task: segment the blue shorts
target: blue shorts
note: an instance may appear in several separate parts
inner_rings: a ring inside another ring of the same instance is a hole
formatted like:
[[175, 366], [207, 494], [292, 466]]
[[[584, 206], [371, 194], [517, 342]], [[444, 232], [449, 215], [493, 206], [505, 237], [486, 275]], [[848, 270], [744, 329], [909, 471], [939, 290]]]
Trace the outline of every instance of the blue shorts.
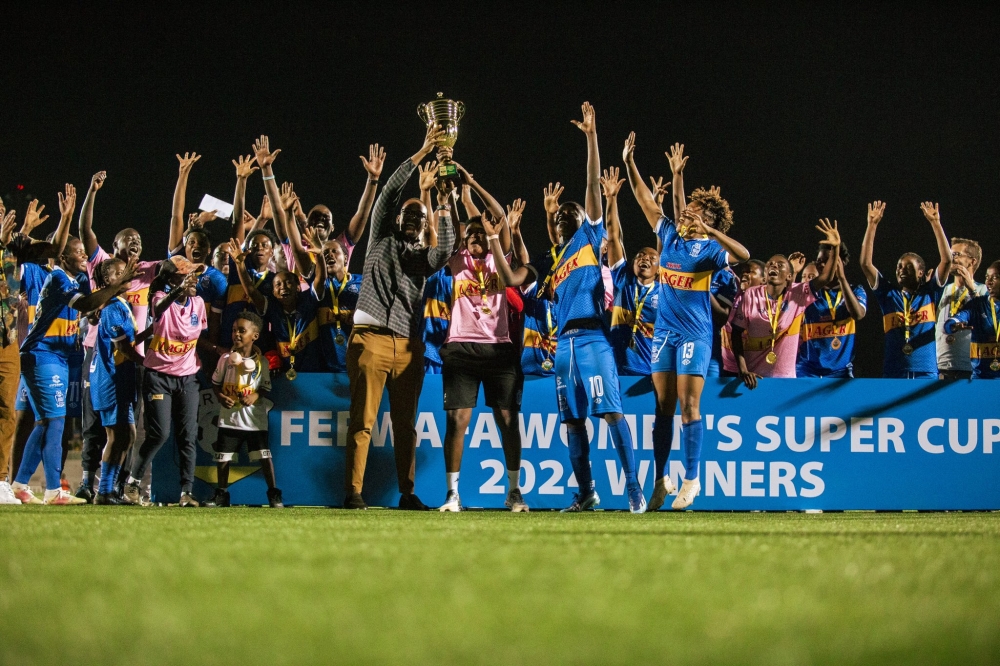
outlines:
[[21, 354], [22, 374], [27, 389], [29, 404], [37, 419], [61, 418], [67, 415], [67, 396], [69, 389], [69, 368], [66, 362], [58, 363], [58, 357], [47, 355], [44, 364], [37, 364], [32, 353]]
[[27, 411], [31, 409], [29, 402], [28, 391], [25, 383], [23, 373], [19, 378], [19, 381], [15, 401], [15, 411]]
[[81, 353], [70, 357], [69, 362], [69, 387], [67, 391], [66, 404], [66, 416], [69, 418], [82, 418], [82, 375], [83, 357]]
[[556, 394], [561, 421], [583, 419], [589, 415], [598, 416], [611, 413], [621, 413], [622, 409], [618, 376], [611, 344], [602, 330], [583, 330], [569, 335], [560, 335], [555, 356]]
[[117, 406], [102, 410], [95, 410], [99, 416], [102, 426], [107, 427], [112, 427], [125, 422], [131, 424], [135, 424], [134, 413], [134, 407], [132, 403], [121, 403]]
[[711, 340], [684, 339], [677, 332], [655, 329], [652, 344], [651, 372], [656, 373], [662, 372], [683, 375], [691, 375], [706, 376], [711, 362], [712, 346]]

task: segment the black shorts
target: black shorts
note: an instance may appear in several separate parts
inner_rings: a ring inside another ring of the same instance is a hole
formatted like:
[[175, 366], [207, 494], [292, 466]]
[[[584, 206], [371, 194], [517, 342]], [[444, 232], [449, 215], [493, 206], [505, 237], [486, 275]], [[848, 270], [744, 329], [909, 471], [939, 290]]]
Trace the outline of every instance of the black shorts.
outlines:
[[473, 408], [477, 405], [479, 385], [483, 384], [486, 407], [514, 410], [520, 409], [524, 378], [521, 368], [519, 349], [512, 343], [493, 344], [454, 342], [443, 345], [439, 352], [443, 363], [444, 410]]
[[241, 446], [245, 445], [250, 461], [273, 457], [269, 448], [268, 431], [249, 431], [226, 428], [219, 428], [216, 441], [213, 446], [215, 452], [214, 459], [218, 462], [227, 462], [232, 460], [239, 451]]

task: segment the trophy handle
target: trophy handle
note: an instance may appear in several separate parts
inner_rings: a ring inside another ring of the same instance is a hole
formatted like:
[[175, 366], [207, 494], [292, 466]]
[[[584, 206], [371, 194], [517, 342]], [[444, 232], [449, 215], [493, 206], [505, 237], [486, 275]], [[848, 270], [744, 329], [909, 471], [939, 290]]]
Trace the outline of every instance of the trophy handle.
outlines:
[[465, 105], [461, 100], [456, 103], [456, 108], [457, 112], [456, 121], [460, 120], [464, 116], [465, 110]]
[[427, 125], [429, 125], [427, 103], [423, 103], [418, 105], [417, 110], [418, 117]]

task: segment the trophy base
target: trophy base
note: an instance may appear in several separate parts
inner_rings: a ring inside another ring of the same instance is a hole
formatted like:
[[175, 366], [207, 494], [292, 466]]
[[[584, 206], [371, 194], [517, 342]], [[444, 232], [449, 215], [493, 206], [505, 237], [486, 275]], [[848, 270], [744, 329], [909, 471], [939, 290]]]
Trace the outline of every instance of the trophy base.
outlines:
[[460, 184], [462, 180], [457, 167], [454, 163], [447, 163], [441, 162], [438, 167], [437, 181], [454, 181], [456, 185]]

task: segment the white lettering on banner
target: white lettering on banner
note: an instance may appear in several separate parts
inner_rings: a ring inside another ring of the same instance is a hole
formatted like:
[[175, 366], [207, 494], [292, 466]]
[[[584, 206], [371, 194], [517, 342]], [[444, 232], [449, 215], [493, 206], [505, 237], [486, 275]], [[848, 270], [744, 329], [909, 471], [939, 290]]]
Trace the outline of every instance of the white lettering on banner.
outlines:
[[534, 467], [529, 461], [521, 460], [520, 469], [523, 475], [523, 481], [520, 481], [521, 477], [519, 475], [519, 487], [522, 493], [526, 494], [531, 492], [534, 487], [536, 476]]
[[905, 427], [903, 421], [896, 418], [884, 417], [878, 419], [878, 452], [883, 453], [888, 452], [888, 445], [891, 440], [895, 453], [905, 453], [902, 437]]
[[777, 432], [770, 429], [769, 426], [776, 426], [779, 422], [778, 416], [763, 416], [757, 422], [757, 432], [762, 436], [767, 438], [767, 442], [758, 441], [756, 447], [758, 451], [763, 451], [768, 452], [776, 450], [781, 445], [781, 440], [780, 436]]
[[754, 487], [754, 484], [763, 484], [764, 480], [763, 474], [754, 474], [755, 471], [763, 471], [765, 466], [764, 462], [748, 461], [743, 461], [741, 467], [742, 482], [741, 491], [741, 496], [748, 497], [762, 497], [766, 494], [764, 489]]
[[536, 441], [539, 449], [546, 449], [550, 448], [552, 438], [558, 423], [558, 415], [553, 413], [544, 415], [545, 419], [543, 424], [543, 413], [528, 413], [527, 426], [525, 424], [525, 416], [522, 412], [519, 416], [519, 425], [522, 442], [522, 448], [532, 448], [532, 443]]
[[502, 441], [492, 412], [481, 412], [478, 417], [469, 447], [478, 449], [482, 441], [487, 440], [493, 448], [502, 448]]
[[983, 419], [983, 452], [986, 454], [993, 454], [993, 444], [1000, 441], [1000, 419]]
[[349, 411], [337, 411], [337, 446], [342, 447], [346, 446], [347, 438], [347, 433], [349, 425]]
[[326, 421], [332, 420], [333, 416], [332, 411], [310, 411], [309, 416], [309, 429], [308, 446], [333, 446], [333, 442], [332, 438], [322, 436], [323, 433], [330, 433], [332, 430], [332, 424]]
[[977, 419], [968, 419], [968, 441], [964, 445], [959, 443], [958, 420], [953, 418], [949, 420], [949, 444], [952, 450], [959, 454], [968, 454], [975, 450], [977, 443]]
[[872, 438], [872, 433], [870, 429], [873, 425], [873, 419], [868, 417], [852, 417], [850, 429], [851, 431], [851, 443], [850, 450], [852, 453], [859, 452], [863, 453], [874, 452], [874, 444], [863, 442]]
[[[539, 487], [538, 494], [547, 494], [560, 495], [564, 494], [564, 487], [558, 484], [561, 480], [564, 472], [562, 464], [557, 461], [550, 460], [539, 463], [539, 468], [543, 470], [551, 470], [553, 474]], [[573, 484], [567, 485], [578, 485], [573, 478]]]
[[374, 447], [384, 447], [388, 437], [391, 446], [392, 428], [390, 414], [387, 410], [382, 415], [380, 424], [377, 418], [374, 426], [371, 431], [371, 442]]
[[[626, 489], [626, 480], [624, 470], [613, 460], [606, 460], [605, 462], [610, 486], [612, 490], [612, 494], [619, 496], [624, 494]], [[650, 460], [639, 460], [638, 480], [640, 487], [644, 488], [645, 481], [648, 474], [650, 464]]]
[[281, 433], [280, 446], [291, 446], [291, 435], [295, 433], [303, 433], [303, 425], [293, 423], [294, 420], [302, 420], [304, 417], [304, 411], [283, 411], [281, 414]]
[[655, 423], [655, 414], [643, 414], [643, 426], [642, 449], [647, 450], [653, 450], [653, 430]]
[[790, 463], [777, 461], [770, 463], [770, 476], [769, 497], [780, 497], [780, 490], [783, 488], [787, 497], [796, 497], [796, 492], [793, 480], [796, 475], [796, 466]]
[[838, 440], [847, 435], [847, 425], [843, 419], [836, 417], [822, 417], [820, 421], [820, 452], [830, 452], [830, 442]]
[[729, 438], [726, 442], [720, 441], [717, 446], [720, 451], [734, 451], [740, 448], [742, 441], [742, 435], [732, 426], [738, 426], [740, 422], [740, 417], [735, 415], [728, 415], [718, 419], [718, 431], [720, 435]]
[[805, 417], [805, 432], [803, 441], [800, 443], [796, 441], [795, 417], [785, 416], [785, 432], [786, 442], [789, 449], [795, 452], [806, 452], [813, 446], [815, 438], [815, 417]]
[[715, 496], [715, 482], [718, 481], [720, 488], [725, 496], [735, 496], [736, 492], [736, 463], [733, 461], [726, 461], [726, 472], [724, 476], [719, 463], [715, 461], [705, 461], [705, 468], [706, 486], [705, 490], [706, 496]]
[[825, 489], [825, 484], [821, 477], [816, 476], [813, 472], [821, 472], [824, 465], [820, 462], [810, 462], [803, 465], [800, 470], [800, 476], [803, 481], [812, 485], [812, 488], [802, 488], [799, 495], [804, 498], [813, 498], [817, 497], [823, 493]]
[[479, 487], [479, 492], [483, 494], [504, 494], [506, 489], [502, 486], [497, 484], [505, 475], [505, 468], [504, 464], [496, 460], [483, 460], [480, 467], [485, 470], [488, 469], [493, 469], [493, 475], [484, 483]]
[[923, 421], [918, 430], [918, 443], [922, 449], [931, 454], [943, 454], [945, 449], [943, 445], [937, 445], [933, 444], [929, 441], [928, 432], [931, 428], [940, 427], [944, 427], [945, 423], [944, 419], [938, 418], [934, 418]]
[[433, 448], [442, 448], [442, 442], [433, 412], [421, 412], [418, 416], [415, 428], [417, 435], [416, 446], [419, 446], [422, 441], [428, 441]]
[[680, 450], [680, 441], [682, 425], [682, 416], [678, 414], [674, 416], [673, 423], [673, 433], [671, 446], [671, 450]]

